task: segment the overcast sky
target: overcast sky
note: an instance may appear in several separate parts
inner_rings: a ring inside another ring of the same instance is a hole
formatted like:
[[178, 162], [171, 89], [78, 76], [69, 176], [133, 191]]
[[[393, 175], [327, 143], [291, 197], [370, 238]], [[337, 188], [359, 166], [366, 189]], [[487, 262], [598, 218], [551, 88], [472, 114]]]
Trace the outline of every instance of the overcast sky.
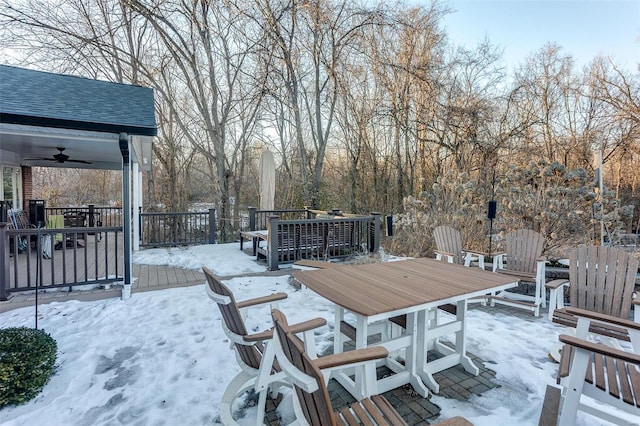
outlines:
[[598, 54], [611, 55], [617, 64], [630, 71], [637, 71], [640, 60], [640, 0], [497, 0], [450, 0], [449, 5], [454, 11], [445, 18], [444, 25], [449, 36], [455, 44], [472, 48], [487, 36], [491, 42], [504, 48], [504, 58], [510, 68], [522, 63], [527, 56], [541, 48], [546, 42], [555, 42], [563, 48], [563, 52], [574, 57], [578, 68], [588, 64]]

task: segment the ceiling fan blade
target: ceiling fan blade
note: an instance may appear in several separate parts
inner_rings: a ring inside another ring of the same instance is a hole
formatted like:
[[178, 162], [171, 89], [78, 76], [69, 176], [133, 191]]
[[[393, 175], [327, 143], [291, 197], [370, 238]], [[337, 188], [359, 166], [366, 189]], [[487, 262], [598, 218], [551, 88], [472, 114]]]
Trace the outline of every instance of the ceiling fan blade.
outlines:
[[70, 159], [68, 155], [64, 154], [65, 149], [66, 148], [62, 147], [55, 148], [60, 152], [50, 157], [30, 158], [26, 158], [23, 160], [32, 161], [53, 161], [62, 164], [66, 162], [80, 163], [85, 164], [92, 164], [90, 161]]

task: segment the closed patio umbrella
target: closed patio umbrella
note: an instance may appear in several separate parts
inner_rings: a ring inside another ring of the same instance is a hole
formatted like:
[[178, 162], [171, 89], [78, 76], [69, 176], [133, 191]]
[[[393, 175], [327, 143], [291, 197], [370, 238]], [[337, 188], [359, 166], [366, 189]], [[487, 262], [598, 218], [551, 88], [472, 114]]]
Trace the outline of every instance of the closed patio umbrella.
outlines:
[[261, 155], [260, 164], [260, 210], [274, 210], [275, 186], [275, 163], [273, 155], [269, 150], [265, 150]]

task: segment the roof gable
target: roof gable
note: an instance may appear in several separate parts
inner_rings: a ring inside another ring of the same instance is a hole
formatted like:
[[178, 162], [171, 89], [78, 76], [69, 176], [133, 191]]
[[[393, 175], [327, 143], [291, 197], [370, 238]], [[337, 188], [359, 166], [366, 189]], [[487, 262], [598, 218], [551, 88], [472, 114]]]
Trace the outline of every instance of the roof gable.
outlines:
[[124, 132], [134, 135], [155, 136], [157, 132], [154, 109], [153, 90], [145, 87], [109, 82], [31, 70], [4, 65], [0, 65], [0, 122], [5, 123], [43, 126], [114, 133]]

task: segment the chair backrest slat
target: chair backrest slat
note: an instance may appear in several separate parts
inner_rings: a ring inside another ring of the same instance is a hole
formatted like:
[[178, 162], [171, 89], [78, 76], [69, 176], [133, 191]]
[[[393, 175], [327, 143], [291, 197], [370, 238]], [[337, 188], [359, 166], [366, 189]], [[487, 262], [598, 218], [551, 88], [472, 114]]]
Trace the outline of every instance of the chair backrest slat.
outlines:
[[433, 234], [436, 244], [437, 250], [450, 253], [454, 255], [453, 263], [460, 264], [464, 264], [464, 259], [462, 255], [462, 241], [460, 232], [456, 229], [449, 226], [442, 225], [434, 228]]
[[323, 377], [320, 371], [305, 352], [303, 343], [293, 334], [289, 332], [289, 327], [285, 317], [279, 310], [275, 309], [272, 312], [275, 328], [284, 353], [288, 360], [299, 370], [316, 380], [318, 387], [316, 391], [309, 393], [296, 385], [295, 388], [303, 412], [308, 423], [313, 426], [335, 425], [335, 421], [329, 396]]
[[631, 305], [638, 265], [638, 261], [623, 251], [615, 248], [600, 246], [583, 246], [572, 251], [570, 257], [570, 298], [571, 306], [623, 318], [628, 318]]
[[[203, 271], [207, 280], [210, 290], [219, 295], [227, 296], [231, 302], [227, 304], [217, 303], [224, 321], [229, 331], [238, 336], [242, 337], [248, 334], [243, 320], [237, 305], [232, 291], [217, 278], [208, 268], [204, 267]], [[235, 348], [242, 362], [248, 366], [255, 369], [259, 369], [262, 355], [258, 349], [257, 345], [249, 345], [235, 344]]]
[[537, 260], [542, 254], [544, 246], [544, 237], [536, 231], [525, 229], [521, 229], [508, 233], [505, 237], [506, 261], [506, 269], [512, 271], [532, 273], [536, 272]]

